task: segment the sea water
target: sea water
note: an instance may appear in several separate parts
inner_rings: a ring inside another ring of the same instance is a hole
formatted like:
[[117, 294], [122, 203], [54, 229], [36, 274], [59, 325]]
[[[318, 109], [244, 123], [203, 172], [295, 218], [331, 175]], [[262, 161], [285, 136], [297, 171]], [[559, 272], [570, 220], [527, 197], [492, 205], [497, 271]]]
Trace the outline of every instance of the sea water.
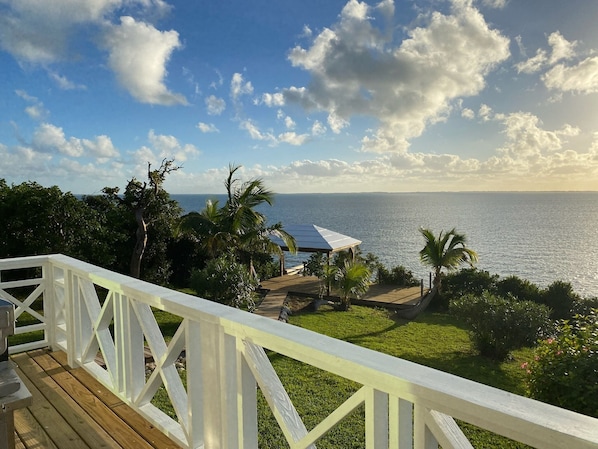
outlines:
[[[515, 275], [544, 287], [557, 280], [570, 282], [576, 291], [584, 296], [598, 296], [598, 192], [454, 193], [370, 193], [348, 194], [276, 194], [273, 206], [260, 206], [259, 211], [266, 215], [269, 223], [296, 224], [313, 224], [362, 240], [360, 247], [363, 253], [373, 252], [389, 269], [400, 264], [411, 270], [417, 278], [428, 279], [429, 269], [421, 264], [418, 254], [425, 244], [419, 229], [423, 227], [431, 229], [435, 234], [453, 229], [467, 237], [468, 246], [479, 254], [477, 267], [502, 276]], [[172, 195], [186, 212], [202, 210], [207, 199], [218, 199], [223, 203], [226, 198], [222, 195]], [[310, 256], [302, 253], [295, 256], [286, 255], [287, 265], [299, 264]]]

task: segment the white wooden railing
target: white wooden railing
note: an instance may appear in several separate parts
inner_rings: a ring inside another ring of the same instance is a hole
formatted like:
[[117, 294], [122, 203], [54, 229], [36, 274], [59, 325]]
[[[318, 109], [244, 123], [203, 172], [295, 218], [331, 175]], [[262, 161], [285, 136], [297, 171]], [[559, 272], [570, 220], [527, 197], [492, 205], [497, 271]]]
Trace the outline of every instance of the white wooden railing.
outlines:
[[[598, 448], [598, 420], [554, 407], [286, 324], [127, 277], [62, 255], [50, 255], [0, 260], [0, 297], [11, 300], [16, 306], [17, 334], [37, 331], [42, 335], [38, 341], [11, 347], [12, 353], [46, 346], [67, 352], [70, 366], [82, 366], [130, 406], [138, 411], [183, 447], [213, 449], [257, 448], [257, 385], [263, 393], [292, 449], [315, 448], [317, 441], [354, 409], [363, 406], [365, 410], [364, 430], [367, 449], [410, 448], [472, 448], [453, 419], [457, 419], [539, 448]], [[270, 363], [264, 348], [357, 382], [362, 387], [313, 429], [307, 430]], [[182, 317], [182, 323], [170, 341], [166, 343], [154, 317], [153, 308]], [[172, 419], [149, 402], [162, 384], [166, 388], [178, 419]], [[183, 385], [174, 363], [182, 351], [186, 350], [187, 386]], [[144, 346], [149, 346], [157, 367], [149, 377], [145, 376]], [[19, 317], [26, 312], [39, 322], [28, 326], [18, 324]], [[105, 369], [94, 361], [99, 352], [105, 361]], [[30, 268], [22, 278], [14, 279], [24, 268]], [[10, 293], [21, 286], [20, 295]], [[42, 300], [43, 312], [37, 311]], [[23, 300], [23, 290], [30, 292]]]

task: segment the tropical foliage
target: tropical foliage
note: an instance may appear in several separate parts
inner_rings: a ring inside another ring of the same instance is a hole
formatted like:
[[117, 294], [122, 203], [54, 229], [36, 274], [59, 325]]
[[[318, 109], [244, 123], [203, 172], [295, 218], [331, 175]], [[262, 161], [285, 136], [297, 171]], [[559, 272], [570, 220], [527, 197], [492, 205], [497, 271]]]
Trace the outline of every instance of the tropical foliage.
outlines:
[[476, 263], [478, 258], [476, 252], [466, 247], [466, 238], [464, 234], [457, 233], [454, 228], [448, 232], [441, 231], [437, 238], [430, 229], [421, 228], [420, 231], [425, 240], [425, 246], [420, 252], [420, 258], [422, 262], [434, 270], [434, 285], [437, 290], [441, 290], [442, 270], [456, 270], [461, 264], [468, 264], [472, 266]]
[[339, 294], [341, 302], [341, 309], [348, 310], [351, 304], [351, 297], [359, 298], [368, 291], [370, 284], [371, 271], [365, 264], [349, 260], [345, 260], [342, 267], [334, 265], [328, 265], [324, 266], [324, 280]]
[[253, 179], [243, 183], [235, 176], [241, 167], [230, 165], [229, 174], [225, 182], [227, 197], [225, 204], [221, 206], [218, 201], [207, 201], [205, 208], [200, 212], [193, 212], [182, 217], [179, 226], [180, 232], [192, 235], [210, 258], [214, 258], [232, 249], [238, 260], [246, 264], [255, 276], [256, 271], [254, 266], [255, 254], [282, 254], [280, 247], [271, 241], [270, 236], [277, 235], [284, 241], [291, 252], [295, 251], [295, 243], [293, 238], [285, 232], [281, 223], [268, 226], [265, 215], [257, 210], [258, 206], [265, 204], [273, 205], [274, 193], [266, 187], [261, 179]]
[[530, 301], [522, 301], [500, 298], [484, 291], [481, 296], [469, 295], [450, 303], [450, 312], [467, 323], [471, 328], [471, 337], [474, 345], [481, 355], [500, 360], [504, 360], [512, 350], [526, 346], [533, 346], [542, 335], [546, 335], [550, 328], [549, 311], [547, 307]]
[[220, 256], [209, 261], [204, 269], [195, 271], [191, 277], [191, 288], [195, 290], [199, 296], [234, 307], [250, 311], [254, 311], [255, 305], [257, 282], [251, 274], [246, 266], [238, 262], [232, 253], [225, 253]]
[[598, 350], [598, 309], [594, 309], [586, 316], [576, 316], [572, 321], [560, 321], [556, 335], [543, 340], [536, 349], [534, 359], [528, 363], [524, 363], [521, 367], [527, 371], [530, 394], [533, 398], [598, 418]]

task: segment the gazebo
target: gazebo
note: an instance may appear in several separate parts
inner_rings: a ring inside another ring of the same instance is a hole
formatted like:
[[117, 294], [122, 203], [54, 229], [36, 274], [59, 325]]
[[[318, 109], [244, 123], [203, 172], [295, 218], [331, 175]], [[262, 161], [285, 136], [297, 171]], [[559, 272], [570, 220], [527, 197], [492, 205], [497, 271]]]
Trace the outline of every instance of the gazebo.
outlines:
[[[302, 252], [316, 252], [325, 253], [329, 259], [332, 253], [348, 250], [353, 252], [354, 248], [362, 243], [361, 241], [345, 235], [311, 224], [297, 224], [293, 225], [284, 226], [284, 230], [294, 238], [296, 242], [297, 251]], [[284, 251], [288, 251], [288, 248], [281, 238], [274, 236], [270, 236], [271, 240], [278, 245]], [[284, 274], [284, 255], [281, 256], [281, 275]]]

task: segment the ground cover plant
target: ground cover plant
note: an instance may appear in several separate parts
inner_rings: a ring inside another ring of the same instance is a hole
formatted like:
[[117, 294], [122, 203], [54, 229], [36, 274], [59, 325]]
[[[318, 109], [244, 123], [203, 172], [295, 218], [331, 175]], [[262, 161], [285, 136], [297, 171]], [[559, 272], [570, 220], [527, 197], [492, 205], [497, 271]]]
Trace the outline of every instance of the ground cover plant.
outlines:
[[[459, 320], [445, 313], [425, 313], [413, 321], [394, 319], [392, 313], [385, 310], [353, 306], [350, 311], [341, 313], [324, 306], [316, 312], [293, 314], [289, 319], [292, 324], [365, 347], [522, 395], [526, 393], [525, 374], [519, 366], [533, 355], [531, 348], [524, 348], [513, 351], [511, 360], [497, 361], [479, 356], [470, 341], [467, 328]], [[273, 365], [308, 429], [337, 407], [359, 387], [351, 382], [333, 375], [276, 354], [270, 354]], [[364, 447], [363, 410], [358, 409], [316, 445], [320, 449]], [[270, 449], [288, 447], [264, 400], [260, 398], [259, 424], [260, 448]], [[526, 446], [465, 424], [461, 425], [474, 447], [517, 448]]]

